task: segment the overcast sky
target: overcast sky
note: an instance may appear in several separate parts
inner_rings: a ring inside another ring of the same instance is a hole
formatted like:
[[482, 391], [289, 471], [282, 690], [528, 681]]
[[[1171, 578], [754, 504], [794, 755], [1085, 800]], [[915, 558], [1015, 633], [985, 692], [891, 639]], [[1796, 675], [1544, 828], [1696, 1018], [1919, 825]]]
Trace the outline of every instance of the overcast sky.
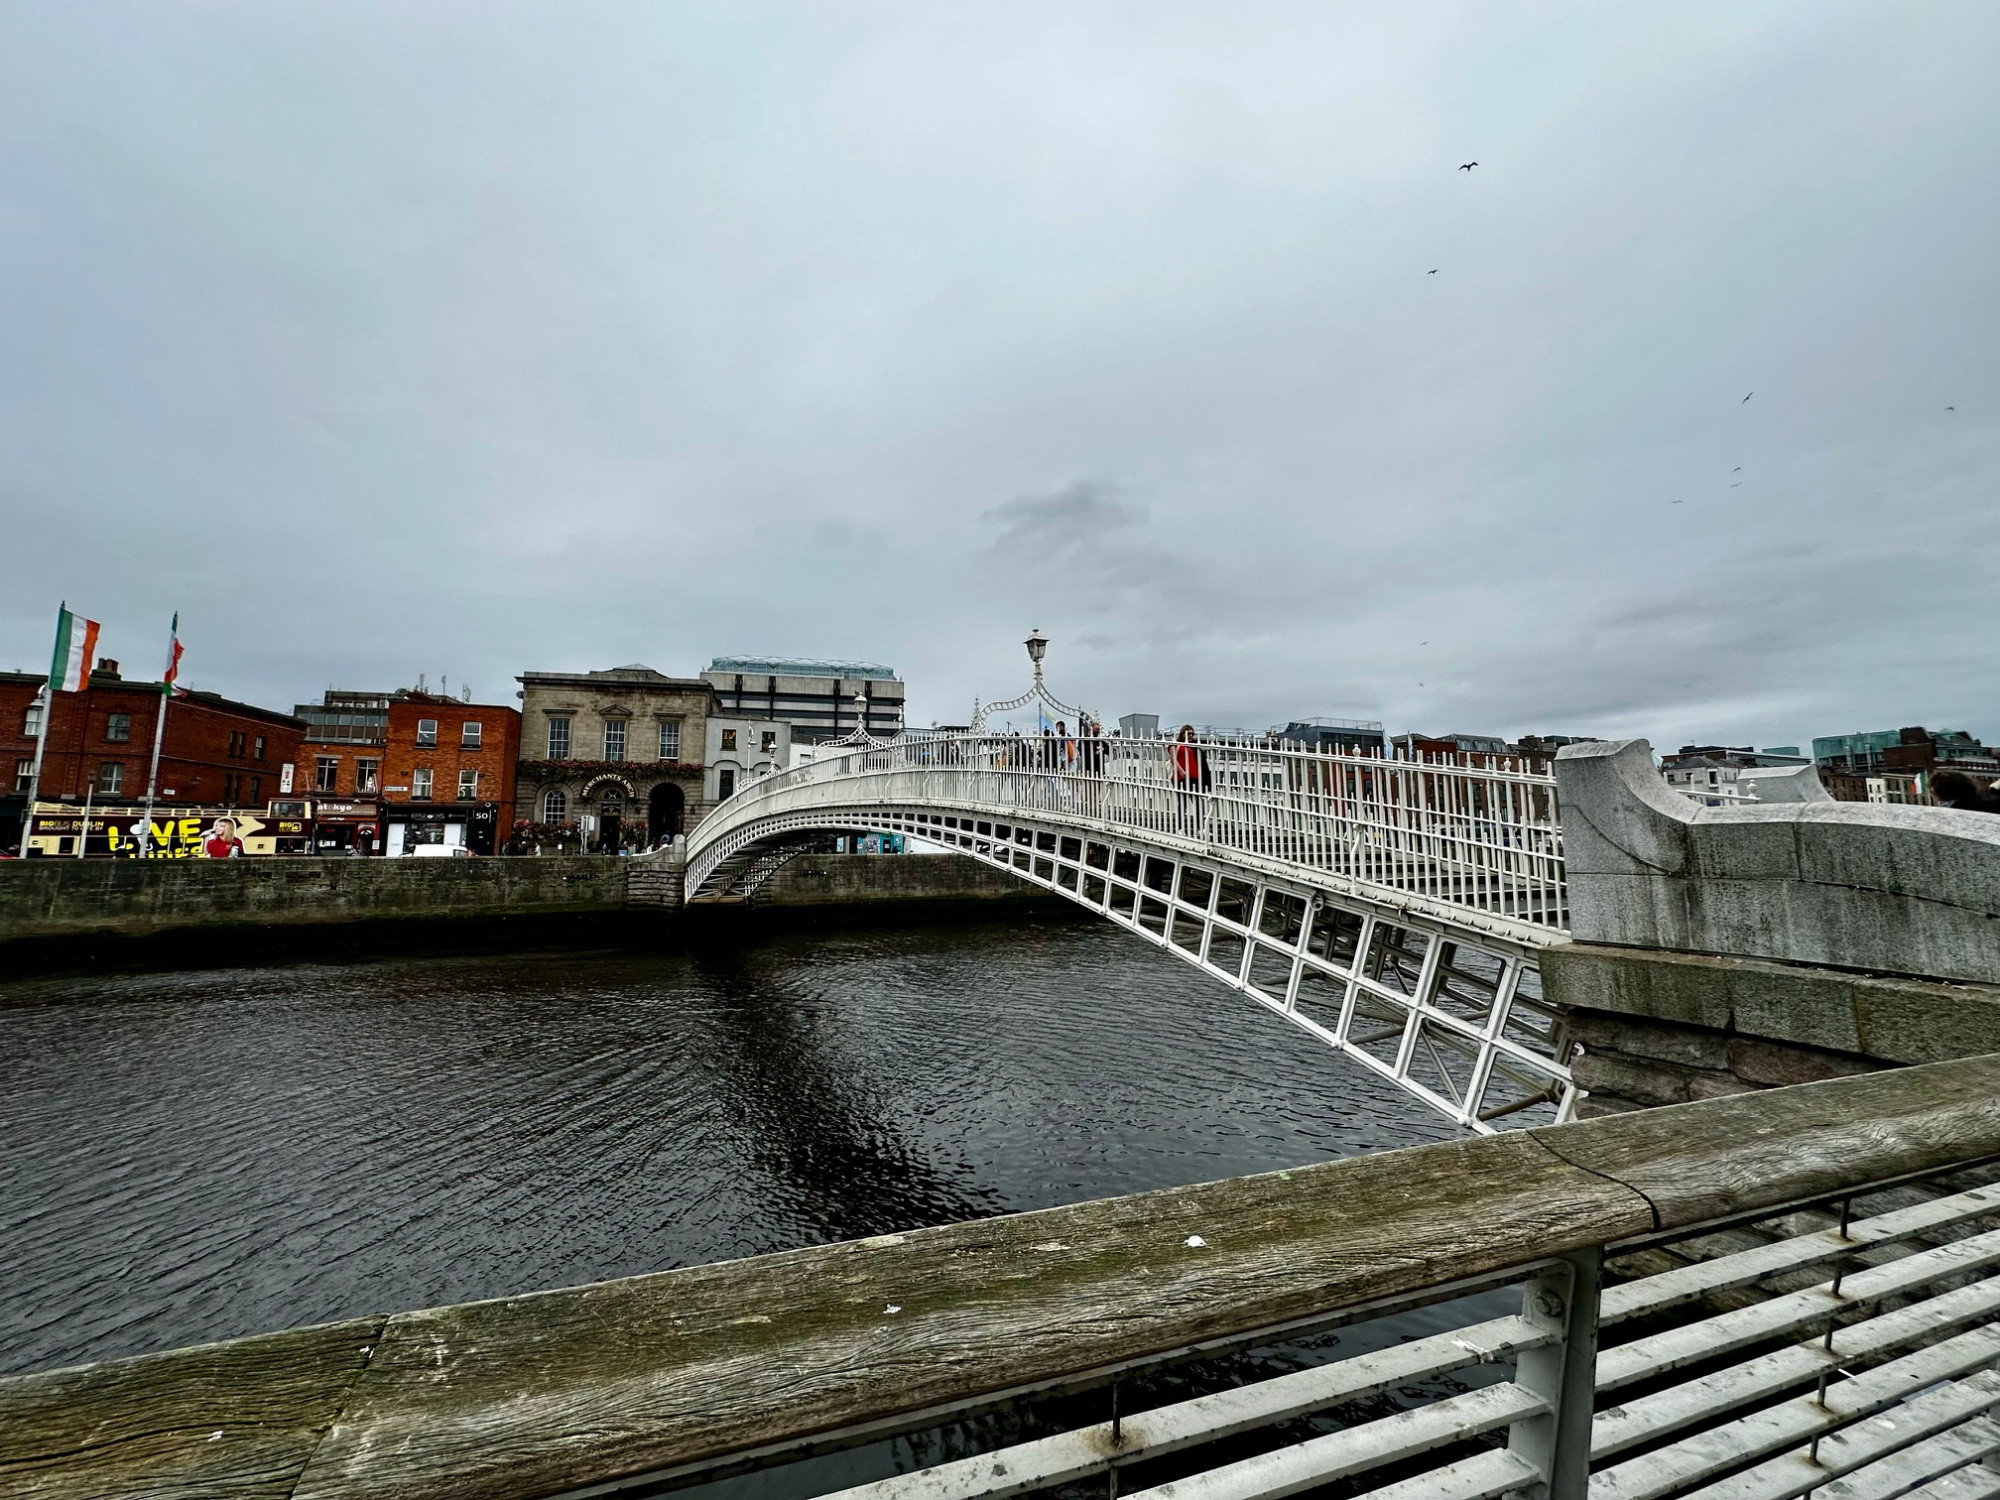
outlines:
[[689, 675], [723, 652], [877, 658], [907, 678], [914, 722], [953, 721], [1025, 684], [1027, 629], [1049, 633], [1051, 686], [1097, 709], [1259, 728], [1311, 713], [1385, 719], [1393, 730], [1595, 733], [1766, 745], [1911, 722], [2000, 733], [2000, 9], [1975, 3], [1755, 5], [919, 4], [108, 4], [0, 4], [0, 666], [42, 667], [59, 599], [98, 619], [128, 674], [158, 674], [168, 616], [181, 611], [188, 682], [272, 705], [429, 676], [511, 703], [515, 672], [643, 663]]

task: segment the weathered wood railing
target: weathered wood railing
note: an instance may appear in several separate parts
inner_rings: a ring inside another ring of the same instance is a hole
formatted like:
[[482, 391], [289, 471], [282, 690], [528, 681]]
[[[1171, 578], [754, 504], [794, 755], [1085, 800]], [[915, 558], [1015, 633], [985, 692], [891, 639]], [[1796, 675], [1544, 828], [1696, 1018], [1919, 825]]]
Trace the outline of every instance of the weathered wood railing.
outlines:
[[[2000, 1475], [1978, 1466], [2000, 1443], [1986, 1412], [2000, 1399], [2000, 1278], [2000, 1191], [1955, 1179], [1926, 1194], [1907, 1185], [2000, 1157], [2000, 1055], [1894, 1071], [485, 1303], [376, 1317], [0, 1381], [0, 1495], [530, 1498], [645, 1477], [656, 1485], [863, 1443], [1007, 1399], [1134, 1383], [1169, 1360], [1290, 1339], [1429, 1302], [1427, 1335], [1251, 1381], [1041, 1431], [1024, 1442], [863, 1486], [872, 1497], [1005, 1495], [1085, 1478], [1182, 1499], [1289, 1494], [1342, 1478], [1378, 1497], [1796, 1495], [1971, 1497], [2000, 1493]], [[1654, 1249], [1698, 1232], [1707, 1260]], [[1518, 1312], [1492, 1307], [1492, 1287], [1522, 1285]], [[1778, 1231], [1753, 1235], [1733, 1227], [1783, 1214]]]

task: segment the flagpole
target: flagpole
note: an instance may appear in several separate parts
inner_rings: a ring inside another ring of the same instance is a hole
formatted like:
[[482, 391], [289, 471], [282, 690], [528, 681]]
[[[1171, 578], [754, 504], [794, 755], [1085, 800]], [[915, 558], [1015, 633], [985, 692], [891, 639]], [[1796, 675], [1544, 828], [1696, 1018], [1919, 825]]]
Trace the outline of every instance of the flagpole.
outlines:
[[150, 854], [157, 775], [162, 749], [164, 724], [178, 665], [178, 616], [176, 611], [170, 631], [169, 662], [161, 684], [161, 698], [156, 717], [155, 734], [148, 780], [138, 857], [144, 859]]
[[40, 726], [23, 821], [19, 850], [20, 858], [28, 858], [30, 836], [34, 818], [44, 751], [48, 737], [52, 713], [53, 695], [45, 684], [38, 701], [42, 706]]
[[[24, 860], [29, 857], [29, 841], [33, 824], [45, 749], [51, 728], [56, 670], [52, 654], [51, 667], [41, 693], [42, 714], [34, 762], [23, 820], [19, 856]], [[59, 605], [57, 636], [60, 641], [63, 615], [66, 611], [66, 599]]]
[[95, 776], [88, 782], [88, 789], [78, 837], [75, 857], [81, 860], [84, 856], [89, 830], [90, 816], [94, 804]]
[[161, 697], [156, 717], [156, 723], [138, 857], [142, 859], [149, 857], [152, 832], [157, 776], [162, 748], [164, 723], [171, 694], [171, 684], [162, 683]]

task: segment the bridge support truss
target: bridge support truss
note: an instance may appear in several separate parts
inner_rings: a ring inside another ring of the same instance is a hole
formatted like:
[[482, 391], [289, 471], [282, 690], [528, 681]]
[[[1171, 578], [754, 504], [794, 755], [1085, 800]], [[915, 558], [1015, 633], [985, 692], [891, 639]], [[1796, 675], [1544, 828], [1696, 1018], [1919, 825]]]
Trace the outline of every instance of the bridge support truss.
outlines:
[[688, 887], [692, 900], [746, 900], [787, 859], [832, 832], [904, 834], [944, 845], [1085, 906], [1256, 1001], [1475, 1132], [1568, 1120], [1577, 1104], [1560, 1013], [1543, 1001], [1537, 956], [1547, 936], [1525, 924], [1446, 909], [1431, 901], [1373, 899], [1356, 889], [1333, 889], [1280, 864], [1066, 812], [1058, 816], [1001, 807], [953, 810], [884, 802], [771, 813], [725, 833], [691, 862]]

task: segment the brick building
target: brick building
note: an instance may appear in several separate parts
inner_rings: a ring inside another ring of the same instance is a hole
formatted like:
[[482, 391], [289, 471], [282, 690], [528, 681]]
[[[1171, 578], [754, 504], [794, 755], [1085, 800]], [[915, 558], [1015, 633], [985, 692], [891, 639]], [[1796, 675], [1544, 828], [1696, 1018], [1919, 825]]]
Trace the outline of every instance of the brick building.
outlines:
[[639, 847], [692, 828], [714, 803], [703, 786], [703, 754], [709, 718], [718, 712], [715, 689], [703, 679], [675, 679], [638, 663], [618, 668], [580, 673], [522, 672], [522, 757], [519, 776], [523, 819], [552, 829], [574, 827], [591, 849]]
[[427, 844], [466, 848], [476, 854], [494, 854], [510, 833], [514, 822], [516, 772], [520, 754], [521, 714], [511, 707], [470, 703], [421, 691], [405, 690], [389, 696], [379, 785], [386, 854], [397, 855]]
[[[55, 693], [39, 790], [40, 801], [134, 806], [145, 797], [157, 714], [163, 701], [168, 703], [158, 782], [159, 800], [185, 806], [262, 808], [280, 794], [285, 771], [295, 760], [304, 727], [296, 717], [199, 691], [165, 700], [160, 683], [122, 680], [116, 661], [100, 658], [84, 691]], [[41, 674], [0, 673], [0, 764], [10, 769], [9, 794], [0, 811], [0, 842], [10, 847], [18, 839], [41, 721], [38, 697], [45, 679]]]

